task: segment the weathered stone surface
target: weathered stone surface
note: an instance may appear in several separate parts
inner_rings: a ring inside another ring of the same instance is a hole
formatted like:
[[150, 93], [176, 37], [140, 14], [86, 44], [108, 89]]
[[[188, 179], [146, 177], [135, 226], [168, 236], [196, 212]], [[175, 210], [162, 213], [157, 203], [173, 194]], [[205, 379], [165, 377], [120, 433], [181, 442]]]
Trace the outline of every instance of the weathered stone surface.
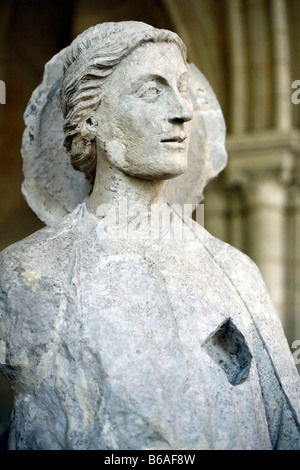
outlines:
[[[50, 225], [4, 251], [0, 258], [0, 325], [1, 369], [11, 383], [15, 394], [14, 412], [10, 434], [10, 449], [300, 449], [299, 378], [280, 323], [257, 268], [249, 258], [230, 246], [212, 237], [203, 227], [182, 214], [179, 205], [169, 205], [169, 182], [182, 178], [188, 161], [188, 143], [193, 137], [192, 104], [196, 110], [193, 124], [202, 119], [201, 110], [208, 109], [202, 130], [207, 136], [206, 144], [199, 138], [209, 162], [199, 177], [199, 186], [222, 167], [224, 126], [218, 106], [210, 94], [198, 90], [191, 100], [187, 92], [187, 67], [181, 42], [173, 33], [157, 32], [145, 24], [131, 23], [101, 25], [84, 33], [63, 53], [66, 64], [61, 95], [68, 149], [75, 167], [80, 166], [93, 183], [92, 193], [80, 204], [69, 193], [78, 191], [75, 182], [66, 188], [60, 178], [61, 190], [47, 190], [47, 177], [32, 193], [32, 201], [44, 190], [38, 212], [45, 216]], [[29, 133], [28, 121], [23, 147], [29, 161], [62, 173], [61, 167], [56, 167], [57, 145], [53, 142], [53, 161], [47, 136], [45, 142], [47, 154], [30, 154]], [[99, 60], [112, 62], [111, 50], [127, 50], [123, 58], [100, 87], [98, 75], [108, 71]], [[205, 80], [191, 67], [188, 74], [198, 83]], [[37, 93], [39, 99], [50, 90], [42, 86]], [[42, 138], [35, 126], [33, 143]], [[34, 170], [28, 180], [32, 181], [39, 172]], [[62, 210], [64, 190], [68, 202]], [[83, 73], [88, 73], [88, 80], [80, 82]], [[51, 93], [40, 102], [51, 100]], [[205, 96], [210, 97], [206, 108]]]
[[[16, 395], [15, 410], [11, 431], [10, 447], [20, 449], [145, 449], [150, 448], [179, 449], [246, 449], [299, 448], [299, 433], [294, 414], [298, 406], [298, 378], [280, 325], [256, 268], [244, 255], [214, 239], [199, 226], [192, 225], [188, 240], [177, 241], [162, 239], [145, 241], [133, 236], [121, 241], [110, 235], [83, 204], [54, 228], [44, 229], [5, 251], [1, 265], [2, 289], [1, 305], [5, 313], [2, 318], [1, 331], [7, 346], [7, 365], [1, 369], [10, 379]], [[219, 337], [231, 324], [234, 329], [226, 338], [229, 348], [223, 348]], [[241, 362], [236, 354], [236, 342], [245, 352]], [[218, 352], [227, 363], [215, 361]], [[239, 381], [231, 380], [233, 375], [241, 377]]]
[[[22, 191], [29, 205], [42, 221], [48, 225], [52, 225], [61, 220], [63, 216], [71, 212], [89, 193], [91, 187], [81, 172], [75, 172], [71, 165], [70, 160], [63, 146], [64, 137], [63, 128], [63, 118], [59, 98], [62, 81], [63, 62], [68, 49], [64, 49], [56, 55], [46, 64], [43, 81], [39, 87], [34, 91], [26, 109], [24, 116], [26, 127], [23, 137], [22, 148], [24, 181], [22, 187]], [[194, 113], [188, 159], [188, 168], [184, 173], [175, 179], [171, 180], [168, 190], [168, 200], [171, 204], [175, 203], [184, 204], [197, 204], [203, 199], [203, 190], [208, 181], [213, 178], [224, 169], [227, 161], [227, 154], [225, 148], [225, 125], [223, 115], [214, 93], [206, 79], [193, 63], [188, 65], [190, 79], [189, 81], [190, 95], [193, 103]]]

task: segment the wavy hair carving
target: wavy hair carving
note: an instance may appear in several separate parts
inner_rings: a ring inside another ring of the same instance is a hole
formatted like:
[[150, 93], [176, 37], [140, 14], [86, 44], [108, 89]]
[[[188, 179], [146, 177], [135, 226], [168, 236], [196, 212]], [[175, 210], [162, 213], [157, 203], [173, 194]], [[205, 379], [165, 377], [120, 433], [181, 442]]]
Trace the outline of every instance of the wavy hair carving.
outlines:
[[106, 80], [118, 64], [134, 49], [145, 42], [169, 42], [177, 44], [185, 61], [186, 59], [186, 49], [184, 44], [177, 34], [164, 29], [157, 29], [141, 22], [131, 22], [103, 23], [90, 28], [76, 38], [68, 48], [64, 66], [63, 84], [61, 90], [61, 105], [64, 118], [64, 130], [65, 136], [64, 145], [70, 157], [71, 163], [75, 169], [83, 172], [92, 186], [94, 184], [96, 169], [96, 150], [95, 137], [89, 129], [90, 118], [93, 112], [97, 109], [101, 102], [101, 90]]

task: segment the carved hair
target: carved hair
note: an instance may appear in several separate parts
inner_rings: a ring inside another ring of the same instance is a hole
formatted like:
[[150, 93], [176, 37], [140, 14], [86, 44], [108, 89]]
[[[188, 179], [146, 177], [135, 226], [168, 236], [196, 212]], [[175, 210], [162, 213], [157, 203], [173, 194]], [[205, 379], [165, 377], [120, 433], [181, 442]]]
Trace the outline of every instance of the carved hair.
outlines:
[[186, 47], [176, 33], [165, 30], [154, 28], [141, 22], [103, 23], [90, 28], [78, 36], [71, 44], [68, 49], [64, 65], [64, 73], [61, 94], [61, 105], [64, 118], [64, 128], [65, 138], [64, 145], [70, 157], [73, 168], [82, 172], [93, 186], [96, 172], [96, 152], [95, 137], [89, 127], [91, 115], [101, 102], [101, 89], [106, 79], [123, 59], [138, 46], [146, 42], [169, 42], [177, 44], [185, 61], [186, 59]]

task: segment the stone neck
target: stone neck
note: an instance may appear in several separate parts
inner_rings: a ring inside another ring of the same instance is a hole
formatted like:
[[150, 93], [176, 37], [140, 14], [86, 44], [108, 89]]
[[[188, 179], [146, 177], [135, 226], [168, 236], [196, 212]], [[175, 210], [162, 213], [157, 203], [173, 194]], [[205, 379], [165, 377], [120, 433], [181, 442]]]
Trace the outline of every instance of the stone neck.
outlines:
[[97, 210], [101, 205], [108, 204], [118, 209], [120, 205], [126, 202], [128, 208], [135, 205], [143, 205], [149, 213], [153, 204], [162, 204], [167, 203], [167, 192], [169, 183], [167, 180], [153, 181], [144, 180], [126, 175], [124, 172], [112, 165], [103, 158], [97, 166], [96, 178], [92, 192], [87, 203], [88, 208], [90, 212], [97, 215]]

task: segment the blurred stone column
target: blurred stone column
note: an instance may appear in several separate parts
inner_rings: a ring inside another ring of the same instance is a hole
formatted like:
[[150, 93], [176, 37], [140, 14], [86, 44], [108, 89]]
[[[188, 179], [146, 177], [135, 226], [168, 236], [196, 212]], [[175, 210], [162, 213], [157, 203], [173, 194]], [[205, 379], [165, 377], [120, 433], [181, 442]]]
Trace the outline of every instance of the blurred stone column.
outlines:
[[290, 339], [291, 343], [295, 340], [300, 340], [300, 246], [299, 242], [300, 238], [300, 182], [298, 178], [295, 183], [291, 186], [288, 193], [287, 220], [287, 251], [286, 255], [287, 259], [286, 288], [287, 301], [286, 306], [287, 317], [286, 322], [286, 328], [287, 334]]
[[[296, 285], [287, 292], [287, 255], [291, 237], [296, 236], [294, 229], [292, 235], [288, 229], [289, 191], [293, 181], [298, 158], [295, 142], [300, 142], [300, 137], [297, 132], [281, 133], [277, 131], [266, 131], [260, 133], [236, 136], [232, 136], [228, 139], [227, 146], [230, 156], [225, 178], [229, 188], [237, 185], [243, 188], [243, 208], [245, 216], [242, 238], [245, 252], [255, 261], [259, 268], [270, 293], [273, 302], [284, 326], [286, 329], [291, 321], [291, 314], [295, 320], [297, 314], [295, 310], [291, 313], [287, 308], [288, 298], [293, 290], [294, 297]], [[290, 217], [295, 226], [296, 214], [294, 204]], [[294, 252], [288, 256], [296, 256]], [[289, 228], [293, 227], [289, 222]], [[234, 240], [228, 240], [231, 244]]]
[[247, 195], [246, 244], [248, 253], [259, 267], [277, 311], [283, 323], [285, 323], [285, 255], [286, 189], [284, 185], [274, 177], [268, 176], [253, 172], [247, 190]]
[[300, 242], [299, 244], [300, 236], [300, 183], [296, 190], [294, 210], [295, 208], [295, 221], [294, 244], [294, 250], [295, 270], [294, 285], [295, 299], [293, 312], [295, 320], [293, 329], [294, 339], [300, 340]]

